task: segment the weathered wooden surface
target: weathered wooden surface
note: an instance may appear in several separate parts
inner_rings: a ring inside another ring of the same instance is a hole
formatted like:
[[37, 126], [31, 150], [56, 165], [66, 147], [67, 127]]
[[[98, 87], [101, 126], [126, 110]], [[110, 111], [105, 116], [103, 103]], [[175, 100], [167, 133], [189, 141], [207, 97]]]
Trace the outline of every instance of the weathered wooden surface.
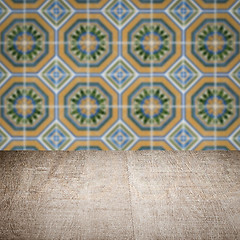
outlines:
[[0, 239], [102, 239], [240, 239], [240, 152], [168, 152], [160, 151], [118, 152], [89, 151], [69, 152], [0, 152]]

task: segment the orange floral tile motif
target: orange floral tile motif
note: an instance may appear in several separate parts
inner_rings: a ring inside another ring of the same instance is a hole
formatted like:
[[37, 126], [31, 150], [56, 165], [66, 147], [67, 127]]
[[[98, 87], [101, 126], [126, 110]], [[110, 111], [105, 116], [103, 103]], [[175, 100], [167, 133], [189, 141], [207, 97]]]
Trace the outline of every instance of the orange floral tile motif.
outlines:
[[0, 150], [183, 150], [240, 150], [240, 26], [240, 1], [228, 0], [76, 0], [1, 0], [0, 5]]
[[7, 130], [7, 132], [13, 136], [22, 136], [24, 132], [28, 134], [28, 136], [33, 136], [37, 137], [42, 130], [50, 123], [54, 120], [54, 109], [48, 107], [54, 105], [54, 96], [53, 92], [44, 85], [39, 78], [35, 77], [27, 77], [24, 82], [22, 78], [17, 77], [13, 77], [7, 81], [7, 83], [0, 90], [0, 97], [1, 95], [0, 103], [2, 107], [0, 115], [1, 126]]
[[[108, 22], [102, 14], [92, 14], [88, 16], [87, 14], [80, 14], [82, 15], [75, 14], [70, 21], [65, 24], [59, 31], [59, 41], [65, 44], [59, 44], [59, 53], [61, 58], [66, 60], [67, 59], [71, 68], [76, 72], [80, 72], [82, 73], [88, 71], [88, 68], [91, 68], [91, 72], [101, 73], [118, 55], [117, 40], [118, 42], [118, 31], [114, 28], [110, 22]], [[87, 17], [90, 17], [88, 22]]]
[[214, 68], [218, 67], [219, 71], [224, 72], [229, 72], [239, 61], [240, 50], [239, 46], [240, 34], [238, 29], [239, 27], [239, 23], [235, 21], [231, 15], [227, 13], [221, 14], [217, 14], [218, 18], [219, 19], [215, 19], [215, 14], [203, 14], [190, 26], [186, 32], [187, 39], [186, 37], [187, 42], [193, 42], [193, 45], [188, 44], [186, 53], [189, 59], [193, 59], [199, 67], [201, 71], [210, 73], [214, 72]]
[[0, 41], [5, 44], [1, 44], [1, 62], [9, 68], [12, 73], [22, 73], [23, 69], [27, 72], [38, 72], [54, 55], [54, 31], [40, 15], [35, 13], [24, 14], [12, 13], [0, 26]]
[[151, 72], [151, 66], [158, 72], [165, 72], [171, 65], [171, 63], [176, 61], [181, 55], [181, 48], [177, 48], [176, 42], [181, 42], [181, 30], [175, 24], [167, 15], [163, 14], [140, 14], [135, 17], [133, 21], [126, 26], [123, 30], [122, 39], [123, 42], [128, 42], [131, 44], [123, 44], [123, 57], [124, 57], [134, 64], [137, 71], [141, 73], [147, 73]]

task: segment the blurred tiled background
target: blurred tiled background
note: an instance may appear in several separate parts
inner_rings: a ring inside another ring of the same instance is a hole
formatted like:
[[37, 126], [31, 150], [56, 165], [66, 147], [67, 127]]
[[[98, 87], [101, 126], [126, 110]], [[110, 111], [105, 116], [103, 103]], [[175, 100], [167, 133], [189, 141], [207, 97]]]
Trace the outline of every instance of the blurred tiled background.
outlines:
[[0, 0], [0, 150], [18, 149], [35, 150], [78, 150], [87, 149], [110, 150], [139, 150], [144, 149], [175, 150], [231, 150], [240, 149], [240, 1], [232, 0], [92, 0]]

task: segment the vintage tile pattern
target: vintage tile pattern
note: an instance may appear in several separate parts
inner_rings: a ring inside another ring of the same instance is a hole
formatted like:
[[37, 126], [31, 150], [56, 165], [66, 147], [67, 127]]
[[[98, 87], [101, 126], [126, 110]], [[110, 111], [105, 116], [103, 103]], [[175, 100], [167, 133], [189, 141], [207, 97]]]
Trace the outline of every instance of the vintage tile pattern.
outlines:
[[235, 0], [76, 0], [0, 0], [0, 150], [7, 150], [173, 150], [240, 150], [240, 2]]

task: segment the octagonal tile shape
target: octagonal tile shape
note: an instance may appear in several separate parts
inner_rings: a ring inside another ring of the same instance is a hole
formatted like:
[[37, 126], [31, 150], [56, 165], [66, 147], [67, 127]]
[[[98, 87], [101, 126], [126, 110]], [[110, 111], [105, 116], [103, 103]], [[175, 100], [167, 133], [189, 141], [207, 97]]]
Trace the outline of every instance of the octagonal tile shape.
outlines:
[[64, 42], [64, 46], [59, 43], [59, 52], [60, 56], [64, 61], [69, 60], [69, 66], [76, 72], [87, 72], [87, 71], [100, 73], [117, 57], [118, 51], [117, 45], [118, 37], [118, 32], [110, 22], [106, 20], [104, 16], [100, 14], [95, 14], [91, 15], [88, 22], [86, 14], [79, 15], [77, 14], [60, 29], [59, 34], [59, 41]]
[[[25, 72], [38, 72], [44, 65], [47, 62], [54, 56], [54, 44], [49, 44], [49, 42], [54, 42], [54, 30], [43, 20], [41, 16], [35, 13], [26, 14], [26, 19], [23, 19], [23, 15], [14, 13], [7, 18], [0, 26], [0, 41], [5, 43], [1, 44], [0, 51], [0, 57], [3, 64], [8, 67], [10, 72], [17, 73], [22, 73], [25, 66]], [[27, 41], [27, 45], [23, 44]]]

